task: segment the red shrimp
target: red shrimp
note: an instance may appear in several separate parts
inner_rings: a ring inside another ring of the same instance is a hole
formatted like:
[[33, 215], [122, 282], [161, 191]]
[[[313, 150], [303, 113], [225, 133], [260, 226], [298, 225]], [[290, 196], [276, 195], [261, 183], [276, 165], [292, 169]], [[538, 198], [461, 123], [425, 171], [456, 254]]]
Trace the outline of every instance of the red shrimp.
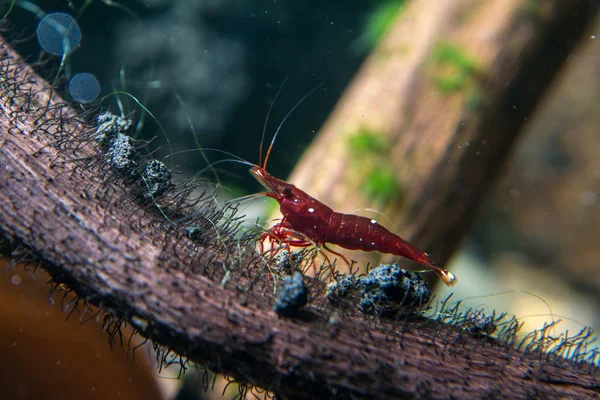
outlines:
[[[430, 259], [427, 253], [398, 236], [379, 224], [374, 220], [357, 215], [338, 213], [326, 205], [289, 183], [271, 176], [264, 167], [254, 165], [249, 172], [269, 191], [263, 194], [276, 200], [279, 204], [283, 219], [262, 236], [261, 241], [268, 237], [277, 241], [295, 246], [308, 246], [314, 243], [335, 254], [339, 254], [326, 247], [327, 242], [350, 250], [375, 251], [401, 256], [417, 262], [432, 270], [447, 285], [451, 285], [457, 281], [455, 275], [435, 265]], [[289, 240], [297, 236], [294, 231], [311, 240], [295, 239]]]
[[[268, 159], [276, 138], [284, 122], [300, 103], [320, 86], [319, 85], [304, 96], [290, 111], [284, 118], [277, 129], [270, 144], [263, 165], [251, 165], [250, 173], [269, 191], [262, 194], [276, 200], [279, 204], [283, 219], [260, 237], [261, 244], [266, 238], [289, 246], [306, 247], [313, 244], [341, 257], [349, 264], [343, 255], [328, 248], [325, 244], [330, 243], [350, 250], [375, 251], [401, 256], [417, 262], [432, 270], [447, 286], [457, 282], [454, 274], [435, 265], [430, 259], [427, 253], [393, 233], [372, 219], [356, 215], [339, 213], [293, 185], [270, 175], [266, 170]], [[259, 164], [262, 157], [262, 147], [266, 126], [266, 121], [260, 147]]]

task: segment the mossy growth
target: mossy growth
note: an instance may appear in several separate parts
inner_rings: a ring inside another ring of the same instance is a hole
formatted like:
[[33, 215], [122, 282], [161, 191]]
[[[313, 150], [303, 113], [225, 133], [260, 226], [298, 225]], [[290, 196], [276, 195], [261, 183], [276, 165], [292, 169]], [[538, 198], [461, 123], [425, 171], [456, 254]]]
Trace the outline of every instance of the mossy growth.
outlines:
[[388, 146], [385, 139], [381, 133], [372, 130], [364, 129], [360, 129], [358, 132], [348, 138], [348, 144], [352, 152], [358, 155], [360, 154], [375, 153], [379, 154], [387, 152]]
[[401, 196], [402, 191], [394, 172], [393, 166], [389, 159], [389, 151], [391, 147], [383, 134], [379, 132], [365, 128], [362, 128], [357, 132], [348, 137], [348, 145], [351, 155], [351, 163], [355, 175], [360, 176], [362, 180], [361, 189], [362, 194], [371, 201], [375, 201], [381, 203], [386, 203]]
[[407, 0], [385, 0], [378, 3], [368, 17], [364, 25], [362, 34], [359, 40], [362, 46], [369, 48], [374, 47], [381, 39], [404, 9], [404, 6]]
[[400, 202], [402, 198], [402, 191], [400, 186], [397, 182], [395, 175], [392, 169], [387, 167], [375, 169], [368, 174], [362, 189], [363, 194], [368, 198], [375, 199], [383, 203], [389, 202], [393, 199], [399, 199]]
[[455, 44], [448, 42], [442, 42], [436, 46], [433, 52], [433, 59], [437, 64], [441, 65], [445, 64], [455, 66], [459, 71], [472, 72], [475, 68], [475, 63], [471, 57], [464, 52]]
[[444, 94], [448, 95], [469, 87], [474, 87], [474, 77], [478, 68], [475, 60], [455, 44], [448, 42], [441, 42], [435, 48], [431, 56], [432, 63], [435, 69], [433, 73], [434, 82], [438, 90]]

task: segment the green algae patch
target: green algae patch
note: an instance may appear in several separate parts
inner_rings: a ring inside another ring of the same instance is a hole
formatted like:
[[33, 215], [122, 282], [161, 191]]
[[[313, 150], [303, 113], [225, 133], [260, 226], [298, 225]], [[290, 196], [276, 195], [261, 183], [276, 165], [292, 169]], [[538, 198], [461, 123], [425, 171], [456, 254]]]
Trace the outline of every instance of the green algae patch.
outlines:
[[364, 24], [362, 33], [359, 39], [361, 47], [369, 49], [373, 48], [381, 39], [401, 14], [405, 7], [406, 0], [388, 0], [379, 2], [379, 3], [369, 15]]
[[371, 153], [380, 154], [385, 153], [389, 150], [388, 144], [383, 135], [384, 134], [374, 131], [365, 129], [361, 129], [355, 134], [350, 136], [348, 140], [348, 144], [352, 152], [356, 155]]
[[475, 87], [475, 75], [477, 74], [478, 66], [474, 59], [457, 45], [449, 42], [441, 42], [436, 46], [431, 55], [432, 74], [436, 88], [445, 95], [449, 95], [467, 88]]
[[360, 190], [361, 194], [370, 201], [383, 204], [402, 197], [402, 189], [398, 182], [393, 166], [389, 158], [389, 154], [391, 146], [383, 133], [370, 129], [362, 128], [357, 132], [348, 136], [347, 143], [350, 151], [351, 159], [350, 166], [352, 176], [356, 176], [361, 181]]
[[388, 165], [384, 167], [375, 169], [370, 172], [365, 179], [365, 183], [362, 188], [362, 193], [368, 198], [381, 203], [386, 203], [391, 201], [394, 199], [398, 199], [398, 201], [402, 201], [402, 188], [397, 182], [394, 172]]

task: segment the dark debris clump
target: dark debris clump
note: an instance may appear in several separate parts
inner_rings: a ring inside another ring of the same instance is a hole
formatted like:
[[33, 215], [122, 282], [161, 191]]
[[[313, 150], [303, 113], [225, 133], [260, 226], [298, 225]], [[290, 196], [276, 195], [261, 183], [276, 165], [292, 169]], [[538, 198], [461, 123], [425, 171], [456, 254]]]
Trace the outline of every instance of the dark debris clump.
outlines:
[[112, 166], [119, 170], [129, 169], [135, 167], [135, 145], [133, 139], [129, 136], [118, 133], [112, 142], [106, 154], [107, 159]]
[[431, 293], [422, 277], [416, 272], [409, 272], [401, 268], [396, 264], [382, 264], [377, 268], [373, 269], [365, 276], [356, 276], [352, 275], [344, 276], [329, 285], [327, 296], [335, 301], [357, 294], [361, 312], [368, 314], [375, 314], [381, 316], [392, 316], [407, 311], [412, 311], [421, 307], [430, 300]]
[[353, 294], [356, 290], [362, 288], [361, 278], [354, 275], [344, 275], [337, 280], [328, 285], [328, 289], [327, 296], [331, 298], [338, 299], [344, 298], [349, 296]]
[[190, 239], [199, 239], [202, 235], [202, 230], [200, 226], [200, 225], [193, 223], [185, 227], [184, 230], [186, 237]]
[[480, 337], [489, 336], [495, 332], [497, 328], [495, 321], [495, 313], [492, 315], [486, 315], [482, 310], [478, 310], [474, 311], [470, 310], [464, 317], [464, 320], [460, 322], [464, 330], [470, 332], [473, 336]]
[[283, 250], [276, 255], [273, 260], [272, 267], [275, 269], [284, 273], [291, 274], [293, 271], [298, 270], [301, 263], [304, 257], [302, 252], [290, 252], [286, 250]]
[[292, 275], [284, 277], [278, 288], [276, 303], [275, 302], [274, 311], [281, 315], [288, 316], [294, 315], [302, 307], [308, 302], [308, 292], [306, 287], [304, 284], [304, 278], [301, 272], [296, 271]]
[[416, 272], [409, 272], [400, 268], [395, 264], [383, 264], [379, 267], [371, 270], [366, 277], [362, 278], [363, 289], [362, 294], [362, 299], [360, 305], [364, 313], [374, 313], [380, 315], [399, 312], [401, 307], [413, 308], [421, 306], [429, 301], [431, 294], [422, 277]]
[[157, 197], [165, 193], [171, 185], [171, 172], [165, 165], [165, 164], [157, 160], [151, 160], [146, 166], [143, 171], [144, 182], [147, 187], [148, 191], [144, 193], [144, 196], [148, 198]]
[[173, 187], [172, 180], [172, 173], [163, 162], [156, 160], [149, 160], [139, 154], [136, 148], [139, 144], [128, 134], [131, 130], [133, 123], [131, 119], [117, 116], [107, 111], [96, 116], [97, 126], [93, 137], [105, 150], [105, 158], [108, 164], [119, 171], [120, 175], [126, 179], [128, 183], [136, 183], [138, 187], [135, 194], [143, 199], [150, 199], [154, 200], [164, 195]]
[[105, 145], [109, 143], [119, 134], [126, 135], [131, 128], [133, 124], [131, 119], [117, 116], [107, 111], [97, 116], [96, 119], [98, 125], [96, 129], [95, 136], [96, 141], [101, 145]]

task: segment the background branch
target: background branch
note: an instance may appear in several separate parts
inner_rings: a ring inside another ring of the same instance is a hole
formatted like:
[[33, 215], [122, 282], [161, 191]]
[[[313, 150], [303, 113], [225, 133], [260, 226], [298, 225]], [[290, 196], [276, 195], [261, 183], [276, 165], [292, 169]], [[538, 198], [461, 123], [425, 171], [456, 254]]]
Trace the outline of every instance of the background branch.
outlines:
[[[494, 182], [525, 124], [531, 117], [557, 72], [597, 13], [598, 4], [588, 1], [544, 1], [536, 2], [495, 0], [478, 3], [468, 0], [439, 1], [425, 0], [408, 2], [392, 27], [367, 60], [325, 124], [290, 176], [290, 181], [338, 211], [353, 212], [375, 208], [392, 221], [379, 219], [404, 238], [426, 250], [438, 264], [445, 264], [471, 226], [484, 195]], [[382, 259], [389, 262], [392, 258], [378, 253], [360, 254], [345, 252], [348, 257], [377, 264]], [[356, 138], [370, 138], [373, 143], [364, 145]]]

